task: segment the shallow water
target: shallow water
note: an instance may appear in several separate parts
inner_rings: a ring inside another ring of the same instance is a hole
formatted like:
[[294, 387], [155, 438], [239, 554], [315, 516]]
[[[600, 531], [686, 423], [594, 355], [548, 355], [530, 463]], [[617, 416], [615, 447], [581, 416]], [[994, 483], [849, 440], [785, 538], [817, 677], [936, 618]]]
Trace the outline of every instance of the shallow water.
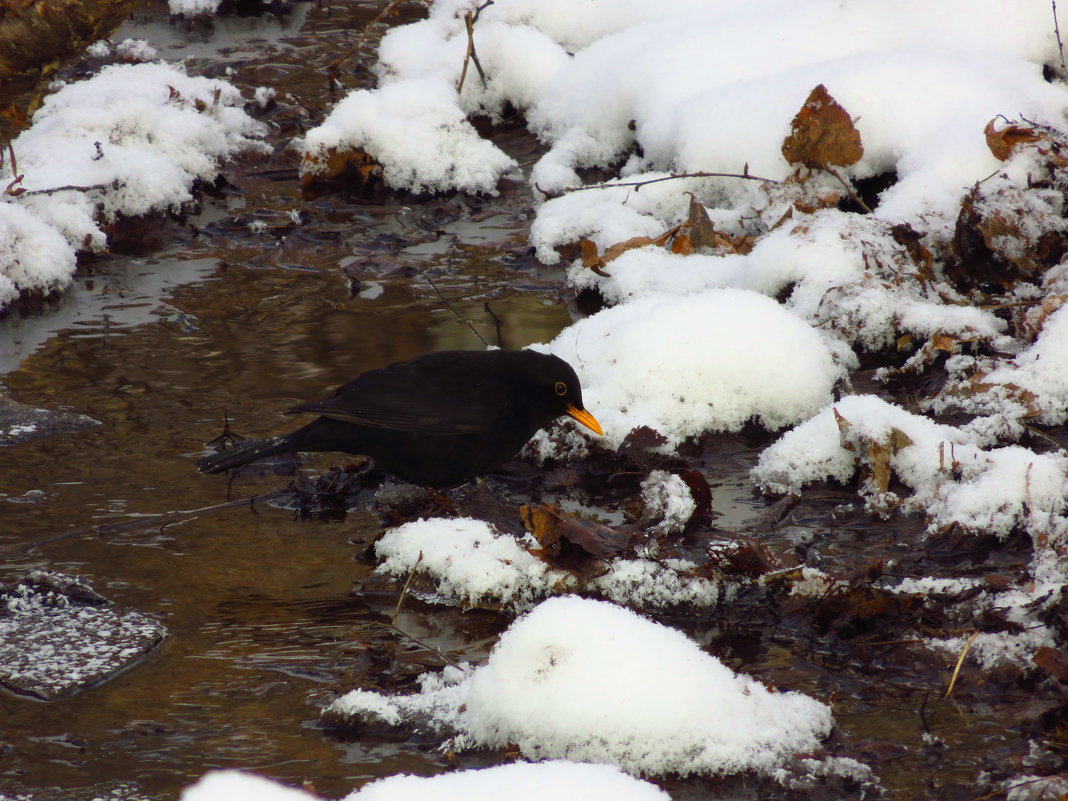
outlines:
[[[493, 341], [496, 324], [483, 305], [489, 299], [509, 348], [549, 339], [572, 319], [558, 271], [538, 267], [524, 257], [529, 206], [523, 186], [476, 206], [397, 199], [369, 205], [340, 194], [302, 199], [292, 155], [228, 165], [228, 186], [186, 220], [130, 225], [125, 241], [139, 247], [88, 262], [74, 289], [43, 315], [0, 321], [2, 381], [20, 403], [87, 414], [102, 425], [76, 434], [52, 436], [0, 451], [0, 581], [37, 566], [82, 575], [115, 603], [160, 616], [171, 635], [149, 660], [108, 683], [65, 700], [43, 703], [0, 693], [0, 793], [32, 792], [35, 799], [85, 799], [126, 786], [130, 797], [168, 798], [212, 767], [244, 767], [337, 797], [373, 778], [399, 772], [434, 773], [456, 764], [427, 744], [401, 734], [341, 738], [318, 729], [318, 703], [330, 693], [388, 681], [402, 687], [441, 659], [413, 642], [401, 643], [383, 628], [397, 600], [350, 593], [371, 568], [358, 558], [376, 522], [354, 514], [341, 523], [294, 520], [291, 512], [260, 504], [205, 511], [165, 525], [153, 515], [208, 507], [280, 487], [286, 478], [200, 476], [192, 465], [229, 416], [239, 434], [256, 436], [290, 430], [294, 420], [279, 413], [294, 403], [323, 395], [361, 371], [436, 349], [481, 347], [461, 315]], [[982, 758], [1011, 739], [998, 712], [981, 699], [939, 704], [943, 674], [870, 655], [870, 660], [777, 633], [728, 609], [675, 622], [730, 664], [779, 685], [837, 699], [835, 720], [858, 754], [900, 797], [937, 797], [940, 784], [972, 782]], [[322, 68], [355, 38], [378, 5], [326, 1], [298, 6], [288, 18], [219, 20], [211, 31], [172, 27], [158, 4], [145, 8], [114, 39], [145, 35], [164, 57], [191, 56], [195, 72], [234, 68], [238, 85], [270, 84], [314, 107], [333, 100]], [[836, 522], [834, 509], [854, 498], [850, 491], [815, 493], [764, 541], [785, 552], [818, 550], [836, 564], [862, 564], [876, 556], [905, 558], [919, 538], [919, 523], [875, 523], [856, 513]], [[721, 535], [750, 525], [767, 502], [754, 496], [747, 476], [762, 443], [724, 436], [705, 445], [704, 458]], [[409, 635], [457, 658], [479, 661], [508, 620], [499, 614], [430, 608], [411, 600], [396, 622]], [[275, 113], [279, 142], [294, 134], [296, 105], [283, 102]], [[708, 797], [705, 782], [666, 781], [675, 798]], [[928, 728], [951, 744], [949, 750], [926, 749], [920, 737]], [[373, 245], [384, 235], [400, 235], [411, 243], [394, 251]], [[46, 492], [40, 504], [9, 502], [34, 488]], [[359, 69], [341, 75], [346, 88], [367, 80]], [[529, 154], [537, 145], [515, 136], [507, 146]], [[586, 509], [617, 523], [618, 508]], [[309, 463], [322, 469], [338, 461], [324, 454]], [[461, 765], [488, 758], [468, 754]]]

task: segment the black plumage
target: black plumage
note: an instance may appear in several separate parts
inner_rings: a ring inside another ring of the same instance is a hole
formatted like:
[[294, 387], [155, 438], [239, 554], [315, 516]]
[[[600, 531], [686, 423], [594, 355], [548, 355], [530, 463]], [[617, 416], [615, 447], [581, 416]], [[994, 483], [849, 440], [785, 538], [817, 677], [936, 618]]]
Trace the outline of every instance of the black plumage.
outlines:
[[291, 433], [258, 444], [213, 454], [197, 462], [200, 471], [215, 473], [276, 454], [294, 451], [336, 451], [371, 456], [380, 467], [410, 482], [434, 485], [452, 483], [490, 472], [515, 455], [536, 431], [565, 414], [601, 435], [600, 425], [583, 407], [580, 383], [572, 367], [559, 357], [531, 351], [439, 351], [368, 372], [341, 386], [331, 398], [294, 407], [286, 413], [312, 412], [320, 416]]

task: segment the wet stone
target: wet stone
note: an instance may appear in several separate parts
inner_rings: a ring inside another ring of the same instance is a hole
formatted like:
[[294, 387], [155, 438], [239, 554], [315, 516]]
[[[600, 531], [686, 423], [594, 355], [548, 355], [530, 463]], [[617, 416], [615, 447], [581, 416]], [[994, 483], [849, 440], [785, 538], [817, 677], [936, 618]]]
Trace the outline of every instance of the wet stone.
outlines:
[[0, 585], [0, 686], [16, 693], [51, 700], [69, 696], [89, 687], [99, 685], [147, 656], [166, 635], [166, 630], [160, 623], [141, 612], [115, 609], [82, 578], [45, 571], [33, 571], [20, 581]]
[[9, 446], [59, 433], [77, 432], [101, 423], [85, 415], [64, 411], [52, 411], [20, 404], [0, 393], [0, 446]]

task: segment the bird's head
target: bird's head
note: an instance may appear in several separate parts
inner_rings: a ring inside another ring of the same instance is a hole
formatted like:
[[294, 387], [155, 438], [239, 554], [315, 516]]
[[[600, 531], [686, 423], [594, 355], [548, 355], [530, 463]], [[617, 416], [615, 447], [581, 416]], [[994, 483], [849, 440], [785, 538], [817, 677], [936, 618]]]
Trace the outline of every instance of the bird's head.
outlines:
[[552, 412], [552, 418], [566, 414], [597, 434], [603, 435], [603, 429], [591, 413], [584, 409], [581, 386], [577, 375], [570, 364], [556, 356], [527, 350], [521, 353], [530, 354], [529, 376], [534, 384], [532, 391], [536, 393], [541, 407]]

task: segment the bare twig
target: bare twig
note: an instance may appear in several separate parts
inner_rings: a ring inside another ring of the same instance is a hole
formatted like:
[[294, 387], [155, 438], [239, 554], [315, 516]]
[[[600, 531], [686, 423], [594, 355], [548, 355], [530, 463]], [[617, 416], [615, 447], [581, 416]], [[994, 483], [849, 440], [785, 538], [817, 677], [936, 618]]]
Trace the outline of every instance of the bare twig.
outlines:
[[107, 184], [89, 185], [67, 185], [49, 188], [28, 190], [24, 190], [21, 194], [28, 196], [31, 195], [40, 195], [51, 194], [66, 191], [71, 191], [88, 192], [100, 189], [117, 188], [117, 182], [112, 182]]
[[952, 674], [949, 686], [943, 698], [949, 698], [952, 693], [960, 670], [964, 660], [973, 641], [977, 636], [979, 632], [975, 631], [969, 636], [962, 649]]
[[353, 56], [359, 48], [363, 46], [372, 28], [395, 9], [404, 0], [392, 0], [383, 7], [379, 12], [366, 26], [355, 43], [329, 63], [325, 68], [327, 75], [331, 80], [335, 79], [341, 64]]
[[491, 347], [474, 326], [457, 311], [442, 293], [429, 275], [425, 275], [426, 279], [432, 288], [449, 311], [455, 315], [458, 320], [469, 328], [482, 343], [485, 347]]
[[837, 179], [846, 191], [851, 200], [861, 207], [866, 214], [873, 214], [872, 210], [856, 193], [852, 186], [835, 170], [828, 167], [827, 172]]
[[17, 186], [22, 182], [24, 176], [18, 173], [17, 162], [14, 150], [12, 144], [7, 144], [11, 165], [11, 171], [13, 179], [5, 188], [5, 194], [13, 196], [18, 196], [26, 193], [26, 189]]
[[1051, 781], [1056, 776], [1045, 776], [1022, 781], [1012, 785], [989, 792], [968, 800], [971, 801], [982, 801], [1010, 791], [1020, 787], [1039, 782]]
[[464, 18], [467, 37], [467, 45], [461, 73], [457, 86], [457, 95], [462, 92], [469, 62], [474, 64], [484, 88], [487, 83], [486, 75], [479, 61], [475, 48], [473, 36], [474, 25], [477, 21], [482, 10], [493, 4], [493, 0], [487, 0], [487, 2], [480, 6], [473, 12], [467, 12]]
[[[713, 177], [745, 179], [777, 184], [782, 182], [773, 179], [765, 178], [749, 174], [747, 165], [742, 173], [699, 172], [672, 174], [668, 176], [644, 181], [609, 183], [594, 184], [576, 187], [568, 187], [562, 190], [560, 194], [595, 189], [603, 189], [621, 187], [636, 187], [636, 192], [643, 186], [670, 180], [689, 178], [709, 178]], [[548, 196], [548, 193], [538, 187], [539, 191]]]
[[391, 626], [396, 627], [396, 622], [400, 612], [406, 593], [419, 565], [423, 558], [423, 552], [420, 551], [416, 560], [412, 567], [406, 580], [402, 588], [393, 614], [391, 620]]
[[1065, 446], [1053, 437], [1035, 427], [1022, 422], [1020, 422], [1020, 426], [1035, 436], [1045, 440], [1054, 446], [1059, 451], [1065, 451]]
[[278, 491], [258, 495], [191, 510], [151, 514], [121, 523], [103, 524], [90, 527], [66, 531], [39, 540], [15, 544], [8, 550], [32, 553], [46, 545], [84, 535], [103, 536], [132, 531], [146, 530], [157, 527], [166, 527], [195, 518], [207, 513], [242, 506], [246, 504], [252, 505], [255, 501], [269, 501], [282, 493]]
[[423, 641], [409, 634], [393, 624], [380, 624], [385, 628], [390, 629], [407, 640], [439, 656], [443, 661], [452, 666], [459, 668], [460, 666], [458, 662], [438, 649]]
[[1066, 65], [1062, 41], [1059, 29], [1059, 25], [1057, 15], [1056, 2], [1055, 0], [1051, 0], [1052, 10], [1054, 19], [1056, 39], [1058, 46], [1058, 50], [1060, 55], [1062, 70], [1068, 73], [1068, 67]]
[[504, 346], [502, 332], [502, 325], [501, 321], [492, 309], [488, 301], [484, 302], [484, 310], [488, 313], [495, 323], [496, 332], [497, 346], [503, 350]]

